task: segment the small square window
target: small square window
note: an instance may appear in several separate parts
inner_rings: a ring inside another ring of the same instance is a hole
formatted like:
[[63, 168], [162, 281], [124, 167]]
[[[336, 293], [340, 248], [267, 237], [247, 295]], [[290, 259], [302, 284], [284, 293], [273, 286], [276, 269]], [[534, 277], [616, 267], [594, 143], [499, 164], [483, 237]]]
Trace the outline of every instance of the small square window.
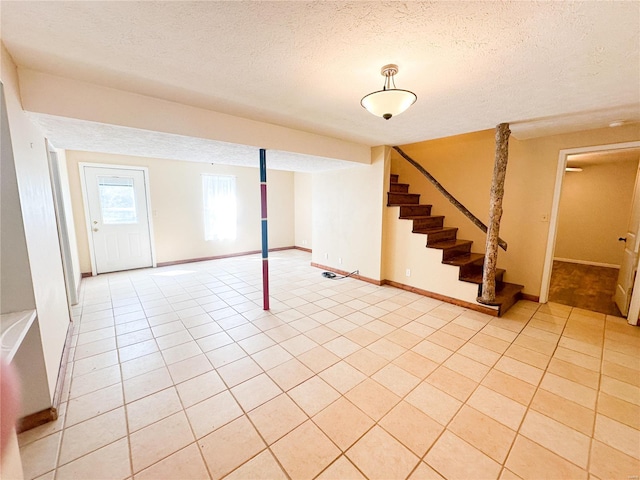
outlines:
[[98, 176], [98, 183], [102, 221], [103, 224], [134, 224], [138, 222], [135, 198], [134, 183], [134, 179], [130, 177], [114, 177]]

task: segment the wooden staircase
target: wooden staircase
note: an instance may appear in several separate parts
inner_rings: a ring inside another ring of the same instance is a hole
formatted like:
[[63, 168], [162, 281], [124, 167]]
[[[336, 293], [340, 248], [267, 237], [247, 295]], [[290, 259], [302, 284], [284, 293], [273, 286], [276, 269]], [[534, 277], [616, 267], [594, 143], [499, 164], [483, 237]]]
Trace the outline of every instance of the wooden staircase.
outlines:
[[[420, 204], [420, 194], [409, 193], [409, 184], [398, 183], [398, 175], [391, 174], [390, 188], [387, 206], [396, 206], [400, 207], [399, 218], [413, 221], [413, 233], [427, 235], [426, 247], [442, 250], [442, 263], [459, 267], [459, 280], [478, 285], [478, 298], [482, 293], [482, 279], [484, 260], [484, 254], [470, 252], [473, 241], [457, 239], [457, 227], [444, 227], [444, 216], [431, 215], [432, 205]], [[521, 296], [523, 286], [502, 281], [506, 270], [496, 269], [496, 304], [498, 308], [498, 316], [503, 315]]]

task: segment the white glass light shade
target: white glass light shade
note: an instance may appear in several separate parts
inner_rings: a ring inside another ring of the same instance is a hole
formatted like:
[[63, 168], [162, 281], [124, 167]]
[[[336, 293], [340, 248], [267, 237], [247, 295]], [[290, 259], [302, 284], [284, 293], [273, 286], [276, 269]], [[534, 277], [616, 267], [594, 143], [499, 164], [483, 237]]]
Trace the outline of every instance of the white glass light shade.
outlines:
[[400, 89], [387, 89], [374, 92], [363, 97], [361, 101], [361, 105], [372, 114], [388, 119], [405, 111], [417, 100], [417, 96], [412, 92]]

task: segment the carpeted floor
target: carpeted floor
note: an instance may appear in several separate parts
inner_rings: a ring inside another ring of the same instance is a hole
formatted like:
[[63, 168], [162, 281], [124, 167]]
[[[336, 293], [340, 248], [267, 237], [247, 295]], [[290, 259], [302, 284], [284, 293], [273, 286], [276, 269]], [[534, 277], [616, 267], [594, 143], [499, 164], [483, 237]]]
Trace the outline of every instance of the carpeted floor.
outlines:
[[613, 300], [619, 269], [557, 261], [553, 261], [553, 266], [549, 296], [549, 301], [611, 315], [622, 316]]

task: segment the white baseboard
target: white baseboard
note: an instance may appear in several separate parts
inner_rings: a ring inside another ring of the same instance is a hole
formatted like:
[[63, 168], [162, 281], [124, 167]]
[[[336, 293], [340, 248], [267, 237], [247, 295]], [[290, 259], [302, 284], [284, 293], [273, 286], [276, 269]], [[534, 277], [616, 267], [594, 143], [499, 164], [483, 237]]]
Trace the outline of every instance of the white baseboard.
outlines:
[[596, 262], [581, 260], [562, 258], [554, 257], [553, 260], [555, 261], [559, 261], [563, 262], [581, 264], [601, 267], [614, 268], [619, 269], [620, 265], [606, 263]]

